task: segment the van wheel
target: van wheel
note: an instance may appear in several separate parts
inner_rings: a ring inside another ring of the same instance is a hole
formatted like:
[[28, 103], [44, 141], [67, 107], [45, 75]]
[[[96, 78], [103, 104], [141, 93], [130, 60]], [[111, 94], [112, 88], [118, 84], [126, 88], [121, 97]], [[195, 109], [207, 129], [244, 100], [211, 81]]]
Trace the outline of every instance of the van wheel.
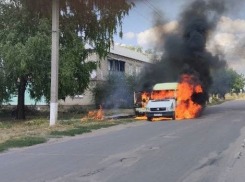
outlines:
[[147, 117], [148, 122], [149, 121], [152, 121], [152, 117]]

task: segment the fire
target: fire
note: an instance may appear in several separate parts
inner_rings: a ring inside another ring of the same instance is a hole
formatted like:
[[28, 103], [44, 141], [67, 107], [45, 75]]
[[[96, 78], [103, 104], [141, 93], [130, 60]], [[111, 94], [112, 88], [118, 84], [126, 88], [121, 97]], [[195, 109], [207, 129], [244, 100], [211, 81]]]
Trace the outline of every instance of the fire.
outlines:
[[[145, 109], [148, 102], [150, 98], [150, 94], [147, 92], [143, 92], [141, 95], [141, 104], [142, 106], [141, 107]], [[146, 120], [147, 119], [146, 115], [142, 116], [138, 116], [134, 119], [139, 120]]]
[[151, 95], [151, 99], [154, 100], [159, 100], [169, 98], [173, 98], [175, 95], [175, 91], [169, 90], [171, 91], [162, 90], [160, 91], [153, 91]]
[[100, 120], [104, 119], [104, 115], [103, 110], [101, 105], [100, 104], [100, 109], [98, 111], [96, 115], [96, 118], [94, 119], [99, 119]]
[[[168, 120], [172, 120], [172, 118], [162, 117], [158, 117], [160, 118], [152, 118], [152, 121], [157, 121]], [[134, 119], [138, 120], [147, 120], [147, 117], [145, 116], [139, 116]]]
[[168, 120], [172, 120], [172, 118], [164, 117], [161, 117], [157, 118], [152, 118], [152, 121], [159, 121]]
[[142, 108], [146, 108], [146, 106], [149, 100], [149, 93], [145, 92], [143, 92], [141, 96], [141, 100]]
[[88, 115], [81, 119], [81, 120], [88, 119], [92, 119], [103, 120], [104, 118], [104, 113], [101, 105], [100, 104], [100, 108], [97, 112], [95, 111], [90, 111], [89, 110]]
[[147, 119], [146, 115], [142, 116], [138, 116], [134, 118], [137, 120], [147, 120]]
[[195, 79], [193, 75], [189, 75], [185, 74], [181, 76], [182, 81], [178, 84], [177, 99], [177, 106], [175, 111], [175, 115], [177, 120], [185, 119], [189, 119], [197, 117], [200, 113], [202, 109], [202, 106], [192, 101], [192, 95], [195, 93], [202, 93], [203, 91], [201, 85], [195, 83]]

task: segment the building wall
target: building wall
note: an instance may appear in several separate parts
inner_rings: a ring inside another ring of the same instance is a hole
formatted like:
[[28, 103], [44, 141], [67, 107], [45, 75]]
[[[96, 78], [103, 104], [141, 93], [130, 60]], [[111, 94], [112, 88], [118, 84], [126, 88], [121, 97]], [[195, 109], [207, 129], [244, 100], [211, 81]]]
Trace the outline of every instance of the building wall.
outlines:
[[59, 105], [65, 105], [69, 106], [74, 105], [85, 105], [87, 106], [94, 105], [93, 98], [91, 90], [95, 82], [91, 81], [91, 82], [88, 89], [81, 95], [77, 95], [74, 97], [73, 98], [68, 96], [69, 97], [66, 97], [65, 101], [61, 100], [59, 101]]
[[144, 62], [128, 58], [113, 54], [108, 54], [108, 57], [106, 59], [102, 60], [101, 61], [100, 68], [97, 69], [97, 80], [107, 80], [109, 72], [108, 67], [108, 63], [107, 59], [110, 58], [118, 60], [126, 62], [125, 63], [125, 74], [128, 75], [137, 75], [137, 72], [143, 71], [145, 65], [150, 64], [145, 62]]
[[91, 90], [96, 84], [97, 82], [102, 81], [106, 81], [108, 77], [110, 71], [108, 69], [108, 58], [126, 62], [125, 63], [125, 74], [128, 75], [132, 75], [132, 76], [136, 75], [141, 71], [143, 71], [145, 65], [149, 64], [151, 63], [148, 63], [136, 60], [121, 56], [109, 53], [107, 57], [105, 59], [101, 60], [99, 58], [96, 54], [91, 55], [88, 59], [88, 61], [94, 61], [98, 63], [98, 67], [97, 70], [93, 71], [91, 78], [90, 86], [89, 87], [82, 96], [73, 98], [69, 97], [66, 98], [65, 102], [60, 100], [59, 104], [64, 105], [94, 105], [93, 98]]

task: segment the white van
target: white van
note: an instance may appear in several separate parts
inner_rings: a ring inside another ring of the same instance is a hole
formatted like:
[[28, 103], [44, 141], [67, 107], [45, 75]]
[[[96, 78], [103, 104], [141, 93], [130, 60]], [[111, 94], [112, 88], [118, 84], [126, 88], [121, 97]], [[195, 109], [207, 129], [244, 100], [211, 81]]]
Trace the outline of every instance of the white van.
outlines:
[[[152, 93], [151, 98], [149, 101], [146, 106], [146, 112], [147, 120], [151, 121], [153, 118], [162, 117], [169, 117], [175, 120], [175, 110], [177, 103], [176, 95], [177, 93], [177, 89], [178, 83], [176, 82], [173, 82], [169, 83], [159, 83], [154, 86], [153, 89]], [[164, 96], [162, 95], [165, 94]], [[155, 94], [155, 98], [154, 96]]]

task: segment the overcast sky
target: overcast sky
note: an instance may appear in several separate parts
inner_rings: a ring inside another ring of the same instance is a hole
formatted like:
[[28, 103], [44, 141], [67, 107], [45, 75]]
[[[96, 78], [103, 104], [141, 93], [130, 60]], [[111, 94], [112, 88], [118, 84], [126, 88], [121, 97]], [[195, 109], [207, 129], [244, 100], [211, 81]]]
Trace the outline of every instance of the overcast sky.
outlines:
[[[136, 7], [131, 10], [128, 16], [124, 19], [123, 24], [123, 29], [124, 35], [123, 39], [122, 39], [115, 35], [115, 43], [119, 43], [129, 45], [140, 46], [144, 48], [144, 49], [153, 48], [155, 42], [158, 38], [154, 34], [154, 20], [153, 16], [154, 14], [165, 20], [166, 22], [164, 26], [166, 30], [173, 31], [178, 25], [178, 20], [179, 14], [185, 6], [187, 1], [185, 0], [135, 0]], [[245, 7], [245, 0], [243, 4], [240, 2], [244, 0], [239, 0], [240, 3], [236, 5], [233, 0], [227, 0], [231, 5], [232, 11], [228, 12], [221, 17], [216, 30], [213, 35], [207, 46], [211, 52], [217, 44], [223, 50], [225, 57], [230, 66], [241, 73], [245, 73], [245, 13], [244, 9], [238, 7]]]

